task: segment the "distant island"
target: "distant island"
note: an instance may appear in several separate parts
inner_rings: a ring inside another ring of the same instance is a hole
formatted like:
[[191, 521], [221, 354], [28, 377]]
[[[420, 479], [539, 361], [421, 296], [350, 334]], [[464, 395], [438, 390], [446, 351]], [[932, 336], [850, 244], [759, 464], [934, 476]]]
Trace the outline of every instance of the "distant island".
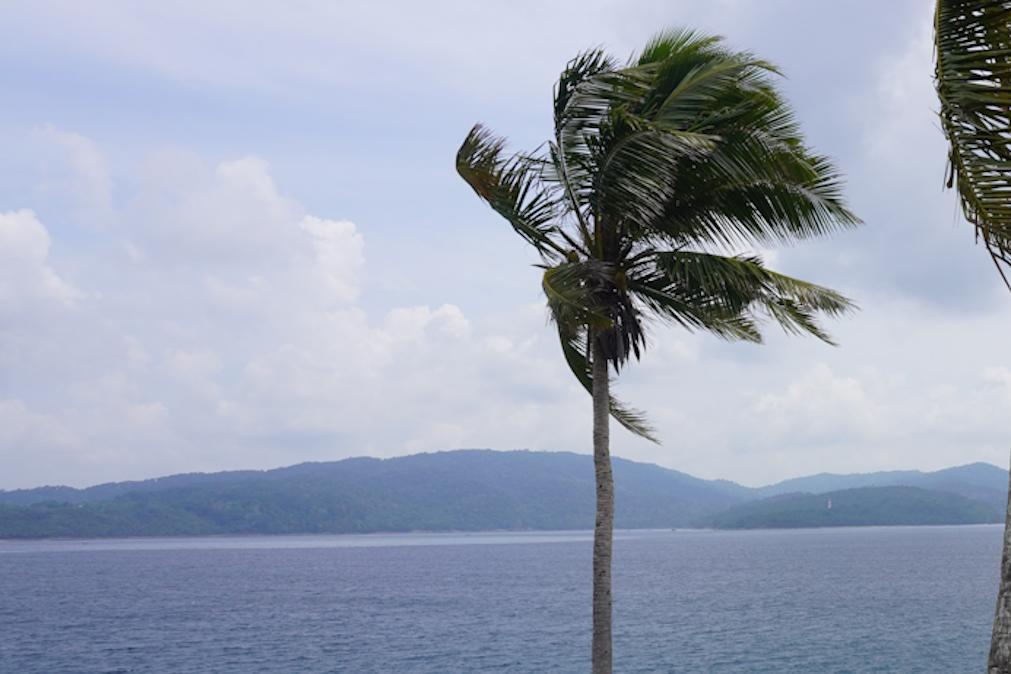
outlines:
[[[0, 538], [94, 537], [255, 534], [584, 529], [592, 524], [594, 487], [591, 457], [579, 454], [523, 451], [459, 450], [387, 459], [357, 458], [268, 470], [176, 475], [144, 481], [111, 483], [83, 489], [58, 486], [0, 492]], [[618, 528], [705, 528], [738, 529], [884, 525], [971, 524], [1003, 522], [1008, 476], [1004, 470], [982, 462], [935, 472], [899, 471], [850, 475], [821, 474], [754, 489], [723, 480], [703, 480], [661, 466], [614, 459]]]
[[736, 529], [779, 528], [802, 528], [844, 526], [926, 525], [991, 523], [1002, 521], [1001, 514], [988, 504], [967, 498], [959, 494], [907, 486], [879, 486], [834, 491], [821, 494], [789, 494], [763, 499], [733, 507], [712, 517], [711, 522], [715, 528]]

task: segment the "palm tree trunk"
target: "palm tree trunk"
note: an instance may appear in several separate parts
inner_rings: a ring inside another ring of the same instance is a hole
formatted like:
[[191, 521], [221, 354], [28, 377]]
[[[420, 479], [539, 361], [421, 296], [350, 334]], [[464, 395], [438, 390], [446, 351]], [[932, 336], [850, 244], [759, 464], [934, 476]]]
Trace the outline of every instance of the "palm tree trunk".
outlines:
[[592, 389], [594, 462], [596, 482], [596, 514], [593, 556], [593, 590], [592, 595], [593, 609], [592, 674], [612, 674], [612, 613], [611, 568], [614, 508], [614, 492], [609, 447], [609, 427], [610, 405], [608, 367], [599, 345], [593, 340], [592, 361], [593, 385]]
[[1008, 503], [1006, 512], [1000, 580], [987, 670], [987, 674], [1011, 674], [1011, 473], [1009, 473], [1009, 486]]

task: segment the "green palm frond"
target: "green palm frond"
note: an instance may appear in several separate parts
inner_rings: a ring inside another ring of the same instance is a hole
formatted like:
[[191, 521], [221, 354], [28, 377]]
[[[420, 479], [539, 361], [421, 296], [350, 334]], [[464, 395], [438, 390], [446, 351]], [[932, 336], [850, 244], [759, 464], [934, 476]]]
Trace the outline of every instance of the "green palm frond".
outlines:
[[682, 28], [675, 28], [660, 32], [647, 43], [642, 52], [637, 58], [633, 57], [632, 62], [640, 66], [669, 63], [676, 59], [686, 60], [700, 53], [704, 54], [719, 49], [722, 38], [718, 36], [708, 36], [693, 30]]
[[[792, 112], [772, 84], [775, 67], [749, 54], [726, 51], [717, 40], [682, 31], [664, 35], [648, 46], [637, 66], [609, 76], [621, 75], [623, 82], [649, 83], [647, 87], [618, 86], [606, 114], [599, 114], [591, 137], [573, 145], [583, 149], [578, 161], [592, 180], [579, 185], [598, 218], [617, 218], [640, 235], [673, 236], [675, 245], [700, 242], [739, 245], [782, 243], [823, 235], [861, 223], [846, 207], [842, 198], [840, 177], [828, 159], [808, 151]], [[594, 100], [598, 108], [605, 99]]]
[[542, 283], [553, 322], [560, 325], [583, 325], [594, 332], [608, 360], [618, 371], [632, 355], [638, 359], [645, 346], [645, 334], [642, 317], [628, 289], [624, 274], [615, 264], [595, 259], [568, 262], [552, 267], [546, 266]]
[[555, 91], [554, 118], [555, 139], [549, 144], [551, 164], [555, 170], [550, 174], [565, 194], [571, 211], [579, 223], [582, 235], [589, 241], [592, 237], [588, 223], [593, 216], [590, 201], [597, 173], [598, 162], [595, 156], [594, 142], [611, 122], [612, 113], [639, 105], [651, 92], [651, 80], [647, 72], [634, 68], [617, 68], [614, 61], [597, 50], [591, 50], [571, 61], [562, 75]]
[[957, 188], [965, 218], [976, 228], [977, 239], [982, 241], [1010, 290], [1011, 284], [1002, 266], [1011, 267], [1011, 2], [1004, 0], [938, 0], [935, 18], [936, 67], [935, 80], [940, 102], [940, 116], [943, 129], [949, 143], [949, 176], [946, 184]]
[[713, 150], [718, 139], [699, 133], [665, 130], [630, 115], [615, 115], [614, 123], [603, 130], [597, 143], [602, 147], [596, 159], [591, 195], [594, 212], [600, 217], [624, 222], [634, 229], [641, 229], [641, 225], [662, 219], [667, 205], [676, 197], [677, 179], [682, 166], [701, 161]]
[[596, 290], [609, 282], [613, 275], [612, 265], [594, 260], [569, 262], [550, 267], [546, 266], [542, 281], [542, 288], [545, 294], [552, 318], [558, 325], [586, 325], [593, 329], [600, 331], [607, 330], [613, 326], [613, 320], [607, 315], [608, 305]]
[[669, 283], [670, 293], [677, 296], [696, 298], [695, 303], [707, 303], [720, 308], [729, 314], [752, 314], [756, 310], [762, 311], [777, 322], [788, 332], [794, 334], [809, 334], [829, 343], [831, 339], [816, 322], [817, 315], [839, 316], [855, 309], [855, 304], [835, 291], [768, 270], [758, 256], [723, 256], [705, 253], [681, 251], [655, 254], [651, 260], [655, 274]]
[[630, 290], [635, 293], [636, 299], [646, 307], [651, 315], [661, 320], [678, 325], [690, 331], [703, 330], [729, 341], [747, 341], [757, 343], [761, 342], [761, 334], [754, 317], [742, 311], [728, 310], [720, 302], [708, 301], [700, 301], [696, 298], [687, 298], [677, 294], [677, 290], [664, 278], [636, 279], [629, 282]]
[[668, 202], [664, 215], [652, 224], [652, 229], [678, 246], [698, 246], [715, 245], [732, 248], [786, 243], [830, 234], [860, 224], [860, 220], [846, 208], [835, 170], [825, 158], [793, 151], [788, 154], [772, 155], [756, 138], [743, 138], [720, 146], [707, 161], [686, 168], [679, 182], [678, 199]]
[[532, 157], [521, 155], [503, 159], [504, 141], [496, 137], [481, 125], [475, 125], [458, 151], [456, 161], [457, 171], [476, 193], [509, 222], [517, 233], [535, 247], [545, 259], [563, 259], [566, 253], [554, 221], [559, 211], [558, 200], [542, 184], [540, 174], [543, 168], [542, 162]]
[[[593, 385], [592, 370], [589, 362], [586, 357], [586, 346], [585, 331], [570, 331], [561, 324], [557, 324], [561, 346], [566, 362], [573, 374], [587, 392], [592, 393]], [[634, 434], [655, 443], [659, 444], [655, 429], [651, 426], [643, 412], [627, 406], [612, 396], [610, 400], [610, 415], [625, 428]]]
[[607, 101], [592, 108], [587, 108], [586, 104], [569, 106], [571, 99], [579, 94], [582, 87], [585, 96], [585, 89], [593, 78], [603, 73], [610, 73], [618, 69], [617, 63], [599, 48], [589, 50], [578, 55], [567, 64], [560, 76], [554, 92], [554, 117], [556, 129], [561, 127], [568, 120], [585, 118], [596, 119], [602, 109], [606, 109]]

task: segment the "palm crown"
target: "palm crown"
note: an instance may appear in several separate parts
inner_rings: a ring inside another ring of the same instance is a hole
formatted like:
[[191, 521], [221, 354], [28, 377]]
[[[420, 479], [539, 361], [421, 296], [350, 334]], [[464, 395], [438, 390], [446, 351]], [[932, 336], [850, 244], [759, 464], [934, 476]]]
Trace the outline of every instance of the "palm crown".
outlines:
[[[761, 318], [771, 318], [789, 331], [830, 339], [816, 322], [817, 314], [836, 315], [853, 306], [837, 292], [770, 271], [758, 256], [731, 251], [822, 235], [860, 222], [844, 205], [838, 175], [827, 159], [808, 151], [791, 112], [771, 82], [775, 67], [746, 53], [728, 51], [717, 38], [680, 30], [658, 35], [633, 62], [622, 67], [598, 48], [581, 54], [567, 65], [554, 91], [554, 137], [534, 153], [506, 155], [504, 141], [477, 124], [458, 150], [457, 168], [464, 181], [541, 254], [544, 289], [568, 365], [585, 388], [592, 390], [591, 353], [599, 353], [616, 371], [645, 348], [645, 320], [652, 318], [735, 340], [761, 341]], [[611, 414], [630, 431], [656, 440], [641, 414], [611, 400]]]

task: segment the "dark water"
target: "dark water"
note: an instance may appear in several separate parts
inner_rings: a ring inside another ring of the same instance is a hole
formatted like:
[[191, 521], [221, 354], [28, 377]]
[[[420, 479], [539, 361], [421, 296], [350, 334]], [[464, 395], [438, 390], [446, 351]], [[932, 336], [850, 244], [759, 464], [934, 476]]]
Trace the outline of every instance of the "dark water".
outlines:
[[[588, 672], [590, 548], [588, 533], [276, 537], [110, 541], [0, 542], [0, 672], [168, 672]], [[1001, 532], [998, 526], [741, 532], [622, 532], [615, 546], [615, 669], [619, 672], [977, 672], [983, 669], [995, 596]]]

